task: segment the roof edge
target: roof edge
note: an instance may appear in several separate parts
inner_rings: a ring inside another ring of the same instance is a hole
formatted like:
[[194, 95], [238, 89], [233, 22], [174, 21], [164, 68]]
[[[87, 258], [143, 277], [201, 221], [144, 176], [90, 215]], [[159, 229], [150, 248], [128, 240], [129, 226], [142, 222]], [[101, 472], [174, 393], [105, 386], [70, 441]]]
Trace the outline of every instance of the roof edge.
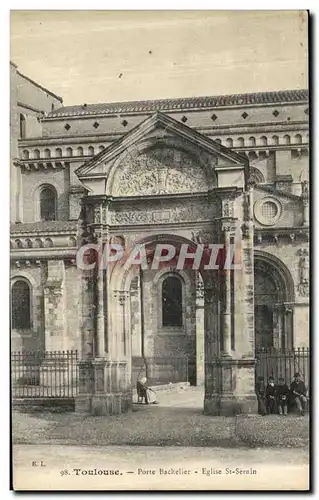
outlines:
[[51, 91], [33, 80], [29, 77], [25, 75], [18, 70], [17, 69], [17, 74], [34, 85], [47, 93], [61, 102], [61, 105], [63, 102], [63, 98], [59, 96], [58, 96]]
[[70, 116], [91, 116], [107, 114], [124, 114], [133, 112], [140, 113], [160, 111], [179, 110], [190, 111], [196, 108], [218, 108], [238, 106], [246, 107], [268, 105], [279, 105], [289, 103], [307, 102], [309, 98], [309, 89], [287, 89], [283, 90], [237, 94], [229, 94], [221, 95], [171, 98], [127, 101], [118, 101], [102, 103], [78, 104], [67, 106], [63, 106], [46, 115], [45, 119], [56, 118], [61, 118]]

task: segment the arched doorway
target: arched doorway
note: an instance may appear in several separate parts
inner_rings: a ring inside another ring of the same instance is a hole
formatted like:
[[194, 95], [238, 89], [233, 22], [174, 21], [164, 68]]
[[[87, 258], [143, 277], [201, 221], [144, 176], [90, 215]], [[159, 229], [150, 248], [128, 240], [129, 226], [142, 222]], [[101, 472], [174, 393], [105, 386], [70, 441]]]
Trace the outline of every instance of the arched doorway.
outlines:
[[[126, 329], [126, 345], [130, 347], [131, 355], [127, 353], [131, 361], [132, 387], [135, 387], [137, 376], [146, 376], [151, 384], [156, 385], [184, 382], [188, 382], [192, 385], [204, 385], [204, 282], [200, 272], [191, 267], [184, 269], [176, 269], [178, 257], [155, 269], [152, 268], [152, 257], [156, 243], [161, 241], [173, 245], [178, 249], [182, 243], [187, 243], [190, 248], [194, 246], [194, 242], [185, 238], [172, 235], [156, 235], [139, 242], [135, 245], [144, 244], [149, 260], [147, 270], [138, 265], [116, 264], [111, 274], [110, 284], [114, 298], [114, 305], [110, 308], [113, 337], [120, 336], [120, 330]], [[118, 308], [116, 303], [118, 295], [127, 296], [125, 307]], [[126, 318], [120, 318], [124, 313]]]
[[255, 313], [255, 347], [257, 352], [261, 349], [268, 349], [272, 348], [285, 350], [284, 349], [293, 349], [293, 318], [294, 292], [293, 281], [290, 273], [286, 266], [277, 258], [266, 252], [256, 251], [254, 263], [254, 283], [255, 289], [254, 293]]

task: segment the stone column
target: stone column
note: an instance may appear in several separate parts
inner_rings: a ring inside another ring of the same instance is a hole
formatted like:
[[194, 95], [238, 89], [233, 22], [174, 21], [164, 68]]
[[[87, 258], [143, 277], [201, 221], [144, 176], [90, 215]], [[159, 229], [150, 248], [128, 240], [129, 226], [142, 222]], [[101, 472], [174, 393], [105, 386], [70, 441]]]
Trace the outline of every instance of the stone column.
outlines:
[[101, 358], [105, 357], [105, 328], [104, 305], [104, 274], [102, 258], [103, 244], [102, 232], [100, 228], [100, 230], [96, 231], [97, 237], [97, 243], [100, 249], [100, 257], [98, 260], [96, 267], [96, 333], [96, 343], [95, 356]]
[[204, 385], [205, 375], [205, 367], [204, 344], [205, 339], [204, 330], [204, 320], [205, 322], [204, 313], [204, 283], [199, 273], [196, 281], [196, 385], [200, 386]]
[[60, 351], [68, 348], [65, 324], [66, 313], [65, 306], [65, 295], [64, 291], [65, 277], [65, 272], [64, 261], [60, 260], [55, 261], [48, 261], [48, 276], [47, 281], [44, 287], [44, 299], [45, 321], [45, 351]]
[[81, 300], [82, 306], [81, 311], [82, 313], [80, 331], [81, 331], [81, 351], [79, 365], [79, 388], [75, 403], [75, 409], [79, 412], [90, 412], [91, 408], [91, 399], [94, 388], [94, 374], [92, 362], [95, 349], [94, 315], [95, 317], [94, 288], [94, 271], [84, 271], [83, 269], [81, 279]]
[[141, 322], [141, 311], [140, 280], [139, 276], [133, 283], [131, 287], [131, 294], [130, 296], [131, 300], [131, 304], [130, 308], [131, 312], [131, 325], [132, 347], [132, 357], [142, 357], [142, 345]]
[[[223, 286], [221, 318], [221, 323], [219, 327], [216, 315], [218, 318], [217, 296], [210, 307], [213, 312], [211, 320], [215, 322], [214, 329], [214, 341], [208, 342], [212, 335], [210, 330], [205, 328], [205, 349], [206, 361], [204, 413], [214, 415], [234, 415], [244, 413], [257, 413], [257, 401], [255, 393], [254, 298], [253, 223], [250, 219], [250, 207], [246, 206], [245, 215], [241, 241], [241, 259], [242, 270], [239, 270], [242, 279], [234, 278], [234, 310], [241, 314], [240, 320], [231, 321], [231, 294], [230, 271], [223, 269], [220, 274], [221, 278], [228, 274], [222, 281]], [[221, 219], [220, 229], [224, 239], [224, 243], [228, 244], [229, 238], [234, 235], [239, 222], [232, 217]], [[231, 332], [232, 324], [234, 329], [235, 351], [231, 347]], [[219, 343], [215, 341], [215, 337], [219, 338], [223, 334], [222, 351], [218, 352]], [[251, 203], [250, 197], [246, 194], [246, 205]]]
[[283, 349], [288, 349], [288, 350], [292, 349], [293, 345], [292, 346], [293, 326], [293, 305], [291, 304], [285, 303], [284, 306], [284, 331], [282, 346]]
[[301, 196], [303, 204], [303, 226], [309, 227], [309, 190], [308, 183], [309, 182], [305, 181], [302, 184], [302, 194]]
[[70, 355], [65, 352], [68, 348], [68, 341], [66, 325], [66, 317], [65, 276], [65, 268], [64, 261], [60, 260], [54, 260], [47, 263], [48, 276], [44, 289], [45, 334], [45, 356], [40, 368], [40, 384], [47, 389], [47, 393], [52, 396], [59, 396], [63, 391], [66, 385], [70, 391], [71, 389], [70, 385], [75, 384], [76, 378], [76, 364], [70, 363]]
[[281, 341], [280, 320], [280, 307], [276, 305], [273, 309], [273, 347], [277, 349], [281, 349]]
[[[226, 356], [231, 356], [231, 269], [224, 269], [224, 290], [223, 303], [222, 322], [223, 344], [223, 354]], [[226, 251], [229, 251], [230, 243], [230, 230], [228, 226], [224, 230], [224, 243]]]

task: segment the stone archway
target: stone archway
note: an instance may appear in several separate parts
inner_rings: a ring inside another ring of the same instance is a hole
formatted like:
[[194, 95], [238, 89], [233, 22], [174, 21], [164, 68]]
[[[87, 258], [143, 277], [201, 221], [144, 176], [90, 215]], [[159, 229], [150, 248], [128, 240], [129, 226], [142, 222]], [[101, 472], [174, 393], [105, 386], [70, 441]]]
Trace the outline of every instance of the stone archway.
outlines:
[[294, 302], [294, 285], [292, 277], [288, 269], [277, 257], [262, 251], [255, 251], [254, 268], [255, 289], [254, 293], [255, 313], [255, 343], [257, 352], [262, 348], [293, 349], [293, 324]]
[[[191, 269], [176, 269], [176, 261], [172, 260], [157, 269], [152, 269], [152, 261], [145, 270], [137, 265], [129, 265], [125, 262], [118, 262], [110, 274], [110, 291], [113, 298], [110, 309], [110, 321], [113, 337], [123, 338], [123, 330], [127, 339], [121, 343], [114, 340], [116, 344], [117, 355], [123, 355], [130, 358], [132, 373], [132, 385], [135, 385], [137, 375], [146, 375], [151, 384], [165, 384], [171, 382], [189, 382], [195, 386], [197, 379], [202, 385], [204, 381], [204, 290], [201, 290], [201, 295], [196, 292], [196, 287], [199, 277], [203, 288], [206, 277], [198, 271]], [[181, 308], [182, 320], [180, 324], [169, 324], [163, 320], [163, 288], [168, 279], [177, 279], [181, 286]], [[156, 243], [164, 242], [175, 246], [178, 250], [181, 244], [187, 244], [189, 248], [196, 248], [196, 244], [187, 238], [171, 234], [155, 234], [137, 242], [136, 245], [145, 244], [149, 256]], [[127, 352], [123, 351], [123, 346], [127, 346]], [[197, 366], [197, 357], [200, 361]]]

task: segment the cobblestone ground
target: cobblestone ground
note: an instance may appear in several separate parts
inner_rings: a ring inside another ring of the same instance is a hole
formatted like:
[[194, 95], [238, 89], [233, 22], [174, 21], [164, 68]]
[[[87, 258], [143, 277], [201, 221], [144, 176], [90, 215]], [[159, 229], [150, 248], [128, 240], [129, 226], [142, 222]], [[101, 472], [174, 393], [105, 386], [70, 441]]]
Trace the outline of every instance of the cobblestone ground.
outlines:
[[261, 446], [306, 447], [308, 443], [308, 417], [301, 417], [293, 415], [283, 416], [276, 415], [265, 417], [258, 416], [222, 417], [212, 417], [203, 414], [203, 389], [190, 387], [186, 389], [158, 391], [159, 405], [140, 405], [134, 404], [133, 411], [127, 414], [109, 417], [94, 417], [87, 415], [72, 413], [61, 413], [45, 411], [13, 411], [13, 443], [18, 444], [42, 444], [101, 445], [177, 446], [224, 447], [244, 446], [255, 447]]

